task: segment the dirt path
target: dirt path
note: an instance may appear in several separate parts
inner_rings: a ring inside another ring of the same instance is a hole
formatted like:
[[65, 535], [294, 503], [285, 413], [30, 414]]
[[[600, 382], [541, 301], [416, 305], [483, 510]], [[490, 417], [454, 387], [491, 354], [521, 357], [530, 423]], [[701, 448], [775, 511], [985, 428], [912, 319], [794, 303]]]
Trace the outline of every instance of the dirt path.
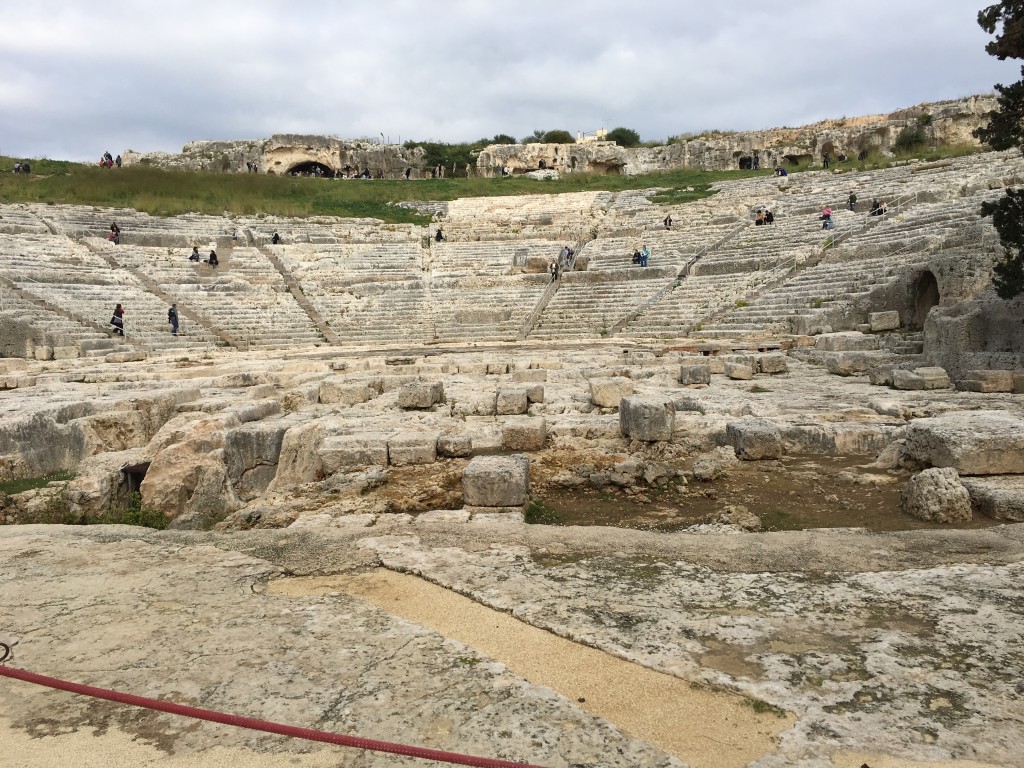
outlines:
[[270, 584], [270, 593], [295, 596], [341, 592], [372, 602], [392, 614], [430, 628], [506, 665], [511, 671], [533, 683], [546, 686], [579, 703], [580, 707], [617, 725], [629, 736], [647, 741], [687, 762], [692, 768], [738, 768], [774, 750], [777, 736], [794, 722], [793, 716], [754, 711], [751, 700], [734, 694], [708, 690], [556, 636], [421, 579], [381, 569], [355, 576], [306, 577], [281, 580]]

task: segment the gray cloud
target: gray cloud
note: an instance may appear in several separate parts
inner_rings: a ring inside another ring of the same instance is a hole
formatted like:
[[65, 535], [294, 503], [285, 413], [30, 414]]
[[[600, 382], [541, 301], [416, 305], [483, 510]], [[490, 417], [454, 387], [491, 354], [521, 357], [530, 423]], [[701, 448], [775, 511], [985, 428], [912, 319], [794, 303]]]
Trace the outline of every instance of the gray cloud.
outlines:
[[695, 3], [652, 0], [569, 2], [522, 0], [510, 6], [476, 0], [377, 0], [373, 2], [177, 2], [161, 6], [136, 0], [114, 0], [96, 11], [70, 2], [45, 1], [0, 7], [0, 153], [92, 160], [105, 150], [179, 150], [186, 141], [203, 138], [257, 138], [280, 132], [327, 133], [341, 136], [460, 141], [506, 133], [523, 137], [537, 128], [579, 130], [626, 125], [650, 140], [707, 128], [742, 129], [801, 124], [822, 118], [883, 112], [922, 102], [989, 91], [993, 83], [1017, 80], [1019, 67], [985, 55], [986, 36], [975, 22], [979, 5], [961, 0], [902, 0], [874, 11], [848, 2], [793, 0], [783, 3]]

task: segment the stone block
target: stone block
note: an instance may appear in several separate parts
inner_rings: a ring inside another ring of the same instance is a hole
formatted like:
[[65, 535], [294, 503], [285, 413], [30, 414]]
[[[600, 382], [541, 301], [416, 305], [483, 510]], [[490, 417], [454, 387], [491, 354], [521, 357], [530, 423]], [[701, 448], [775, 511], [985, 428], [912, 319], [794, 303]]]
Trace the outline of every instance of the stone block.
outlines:
[[329, 474], [363, 466], [386, 466], [388, 462], [388, 441], [386, 435], [375, 433], [366, 433], [362, 434], [334, 436], [323, 439], [318, 452], [325, 472]]
[[44, 345], [35, 347], [34, 352], [34, 360], [47, 361], [53, 359], [54, 352], [51, 346]]
[[443, 386], [440, 381], [418, 381], [404, 386], [398, 391], [398, 407], [405, 409], [427, 409], [443, 401], [444, 397]]
[[1006, 476], [1004, 477], [966, 477], [961, 479], [961, 483], [966, 487], [970, 495], [972, 512], [995, 519], [1013, 522], [1024, 522], [1024, 476]]
[[964, 378], [960, 383], [960, 390], [989, 393], [1005, 393], [1012, 392], [1014, 388], [1014, 376], [1012, 371], [1006, 370], [973, 370], [967, 372]]
[[421, 381], [417, 375], [413, 374], [393, 374], [380, 377], [381, 386], [379, 391], [384, 392], [399, 391], [408, 385], [417, 383]]
[[613, 408], [618, 408], [622, 399], [633, 394], [633, 381], [625, 377], [618, 376], [614, 377], [597, 377], [589, 379], [590, 395], [590, 402], [598, 407]]
[[524, 451], [535, 451], [544, 449], [547, 432], [546, 420], [538, 417], [525, 417], [507, 420], [502, 426], [502, 443], [505, 450]]
[[895, 330], [900, 327], [900, 321], [899, 312], [895, 310], [869, 313], [868, 319], [871, 332]]
[[836, 375], [847, 376], [864, 373], [884, 360], [891, 359], [891, 354], [874, 351], [849, 351], [845, 352], [830, 352], [823, 356], [824, 365], [829, 372]]
[[387, 444], [389, 463], [394, 466], [417, 465], [430, 464], [436, 462], [438, 437], [437, 433], [404, 432], [394, 435], [389, 439]]
[[543, 384], [535, 383], [526, 386], [525, 390], [527, 397], [529, 403], [544, 403], [545, 389]]
[[522, 389], [499, 389], [496, 394], [495, 407], [495, 413], [498, 415], [521, 415], [527, 412], [529, 403], [526, 391]]
[[1024, 474], [1024, 421], [1004, 411], [971, 411], [948, 413], [933, 417], [913, 420], [906, 428], [906, 453], [917, 462], [931, 467], [952, 467], [961, 475]]
[[[146, 360], [148, 356], [146, 352], [137, 350], [132, 350], [123, 352], [115, 352], [104, 355], [104, 361], [110, 363], [116, 363], [139, 362]], [[59, 359], [55, 351], [55, 359]]]
[[935, 366], [931, 366], [914, 369], [914, 374], [921, 378], [924, 383], [924, 389], [928, 390], [943, 389], [949, 389], [951, 385], [950, 379], [945, 369]]
[[772, 423], [761, 419], [747, 419], [741, 421], [728, 423], [726, 429], [727, 439], [733, 447], [738, 457], [745, 460], [779, 459], [783, 454], [782, 437], [779, 427]]
[[845, 332], [824, 333], [816, 337], [815, 348], [822, 351], [831, 352], [858, 351], [878, 350], [879, 343], [878, 338], [856, 331], [843, 331]]
[[756, 361], [757, 366], [756, 370], [761, 373], [774, 375], [788, 372], [788, 360], [786, 355], [778, 353], [770, 353], [757, 356]]
[[674, 428], [675, 410], [672, 400], [663, 397], [645, 396], [624, 397], [619, 406], [620, 420], [620, 432], [624, 437], [647, 441], [666, 441], [671, 439]]
[[463, 471], [462, 484], [464, 501], [467, 506], [498, 507], [520, 507], [527, 501], [529, 490], [529, 459], [524, 454], [510, 456], [479, 456], [472, 459]]
[[489, 375], [503, 375], [508, 373], [509, 367], [507, 363], [499, 363], [494, 362], [486, 364], [486, 373]]
[[901, 507], [904, 513], [923, 520], [944, 523], [968, 521], [972, 519], [971, 497], [967, 489], [960, 483], [957, 471], [951, 467], [926, 469], [910, 479], [901, 494]]
[[350, 406], [369, 401], [373, 399], [379, 394], [379, 390], [372, 388], [365, 382], [361, 380], [355, 380], [342, 377], [327, 377], [320, 382], [319, 393], [319, 401], [324, 404], [334, 404]]
[[753, 368], [749, 365], [736, 362], [724, 362], [724, 373], [728, 378], [736, 380], [749, 380], [753, 378]]
[[868, 369], [868, 375], [869, 381], [872, 385], [881, 386], [892, 386], [893, 382], [893, 372], [896, 366], [892, 364], [875, 365]]
[[437, 440], [437, 451], [439, 455], [452, 458], [464, 457], [469, 456], [472, 452], [472, 438], [468, 435], [458, 434], [440, 435]]
[[710, 384], [711, 378], [711, 370], [709, 366], [705, 364], [685, 364], [680, 366], [679, 378], [679, 382], [684, 385], [706, 385]]
[[1013, 371], [1012, 375], [1013, 381], [1013, 392], [1019, 394], [1024, 393], [1024, 371]]
[[243, 501], [255, 499], [266, 491], [275, 477], [284, 437], [290, 424], [282, 421], [254, 421], [226, 431], [223, 456], [228, 480], [233, 486], [238, 497]]
[[79, 348], [76, 346], [54, 346], [52, 349], [52, 359], [57, 360], [74, 359], [79, 357]]
[[517, 383], [543, 383], [547, 381], [547, 370], [543, 369], [526, 369], [524, 370], [517, 370], [512, 373], [511, 380]]
[[725, 364], [723, 359], [719, 356], [711, 355], [704, 358], [707, 366], [712, 374], [723, 374]]
[[486, 363], [464, 362], [460, 362], [458, 365], [458, 372], [460, 375], [473, 376], [485, 376], [488, 372], [488, 366]]

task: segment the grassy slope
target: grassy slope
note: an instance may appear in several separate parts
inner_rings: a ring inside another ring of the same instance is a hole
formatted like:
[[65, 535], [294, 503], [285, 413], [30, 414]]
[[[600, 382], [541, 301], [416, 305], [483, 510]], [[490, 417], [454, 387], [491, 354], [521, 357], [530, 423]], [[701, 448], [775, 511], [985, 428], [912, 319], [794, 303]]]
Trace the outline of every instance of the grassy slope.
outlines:
[[[428, 218], [392, 204], [403, 201], [445, 201], [460, 198], [546, 193], [551, 194], [593, 190], [612, 191], [658, 187], [667, 189], [657, 202], [676, 205], [709, 195], [708, 186], [719, 180], [771, 175], [771, 170], [708, 172], [684, 169], [632, 176], [569, 174], [556, 181], [538, 181], [521, 177], [497, 178], [458, 178], [438, 180], [335, 180], [244, 174], [168, 171], [147, 167], [108, 169], [62, 161], [32, 160], [32, 176], [0, 172], [0, 202], [27, 202], [125, 207], [163, 216], [194, 212], [209, 214], [307, 216], [375, 217], [390, 222], [425, 222]], [[928, 153], [929, 159], [965, 153], [963, 148]], [[0, 156], [0, 168], [11, 169], [16, 159]], [[865, 168], [863, 163], [832, 164], [834, 168]], [[869, 157], [868, 167], [885, 165], [888, 161]]]

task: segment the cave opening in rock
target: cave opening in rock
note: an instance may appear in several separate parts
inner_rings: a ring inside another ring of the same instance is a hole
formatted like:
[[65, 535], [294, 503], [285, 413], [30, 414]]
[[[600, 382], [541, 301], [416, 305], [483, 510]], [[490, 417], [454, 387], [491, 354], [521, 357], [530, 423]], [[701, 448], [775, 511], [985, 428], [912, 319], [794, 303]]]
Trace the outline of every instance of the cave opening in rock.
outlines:
[[315, 161], [307, 161], [293, 166], [288, 170], [288, 175], [297, 176], [307, 176], [329, 178], [333, 178], [337, 175], [336, 171], [326, 164]]
[[940, 303], [940, 294], [936, 278], [931, 271], [924, 271], [916, 280], [914, 286], [914, 314], [911, 327], [918, 329], [923, 328], [925, 320], [930, 310]]

